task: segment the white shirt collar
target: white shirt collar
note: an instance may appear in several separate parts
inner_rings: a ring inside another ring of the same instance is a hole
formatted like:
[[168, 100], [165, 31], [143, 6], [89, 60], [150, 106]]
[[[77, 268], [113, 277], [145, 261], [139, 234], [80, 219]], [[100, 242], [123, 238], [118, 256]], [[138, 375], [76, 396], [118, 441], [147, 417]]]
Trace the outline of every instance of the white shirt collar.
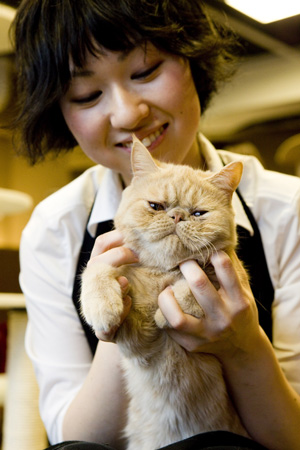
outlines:
[[[206, 162], [207, 166], [211, 171], [216, 172], [220, 171], [223, 167], [223, 163], [220, 157], [215, 148], [207, 138], [205, 138], [200, 132], [199, 136], [199, 145], [200, 143], [202, 153]], [[240, 200], [235, 191], [232, 199], [232, 203], [235, 214], [235, 219], [236, 223], [246, 229], [253, 236], [254, 232], [251, 224]]]
[[123, 187], [119, 174], [109, 169], [106, 169], [103, 176], [100, 186], [97, 192], [89, 221], [87, 227], [89, 232], [91, 236], [95, 236], [96, 230], [98, 223], [103, 222], [109, 220], [113, 220], [117, 211], [121, 199]]
[[[122, 192], [123, 189], [120, 177], [118, 174], [109, 169], [106, 169], [103, 176], [101, 183], [96, 195], [94, 204], [88, 224], [87, 228], [91, 236], [95, 236], [97, 224], [109, 220], [113, 220], [121, 200]], [[219, 171], [223, 166], [221, 159], [213, 145], [201, 134], [199, 134], [199, 143], [208, 168], [212, 171]], [[236, 217], [236, 223], [249, 231], [252, 236], [253, 234], [253, 228], [236, 193], [234, 193], [232, 202]]]

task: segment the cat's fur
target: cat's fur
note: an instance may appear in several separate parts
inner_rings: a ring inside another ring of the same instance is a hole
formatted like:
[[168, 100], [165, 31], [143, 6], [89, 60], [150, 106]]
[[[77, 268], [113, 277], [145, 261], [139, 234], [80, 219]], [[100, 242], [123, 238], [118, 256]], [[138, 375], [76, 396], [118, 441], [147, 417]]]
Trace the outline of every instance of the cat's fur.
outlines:
[[159, 163], [153, 160], [149, 152], [138, 140], [134, 140], [132, 156], [133, 181], [125, 190], [115, 220], [115, 226], [123, 234], [126, 245], [138, 254], [140, 263], [117, 268], [97, 263], [88, 266], [83, 273], [81, 299], [83, 316], [94, 329], [106, 331], [119, 324], [123, 306], [120, 286], [116, 278], [122, 275], [128, 278], [130, 285], [129, 295], [133, 298], [131, 311], [118, 331], [116, 340], [123, 356], [123, 365], [130, 401], [126, 431], [129, 450], [152, 450], [199, 433], [212, 430], [227, 430], [246, 435], [228, 396], [219, 361], [212, 355], [201, 353], [189, 353], [173, 341], [164, 330], [168, 325], [158, 306], [158, 295], [167, 285], [172, 285], [175, 296], [183, 311], [200, 318], [204, 312], [192, 295], [178, 267], [180, 262], [190, 259], [196, 259], [202, 268], [207, 268], [210, 278], [216, 284], [209, 261], [213, 252], [221, 249], [230, 254], [236, 244], [234, 216], [231, 204], [232, 194], [239, 183], [242, 171], [242, 164], [238, 162], [227, 165], [217, 174], [195, 170], [191, 167]]

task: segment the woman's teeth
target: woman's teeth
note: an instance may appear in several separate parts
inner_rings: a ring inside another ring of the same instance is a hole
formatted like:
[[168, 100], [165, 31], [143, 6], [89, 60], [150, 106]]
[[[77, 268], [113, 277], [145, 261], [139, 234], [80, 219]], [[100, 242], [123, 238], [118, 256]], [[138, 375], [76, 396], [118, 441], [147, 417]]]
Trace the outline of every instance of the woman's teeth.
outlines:
[[[145, 147], [150, 147], [151, 144], [161, 135], [164, 130], [164, 129], [163, 125], [160, 129], [141, 140], [141, 141]], [[130, 148], [131, 148], [132, 144], [132, 142], [128, 142], [124, 144], [125, 147]]]
[[162, 126], [160, 129], [146, 137], [140, 142], [142, 142], [144, 146], [149, 147], [162, 133], [164, 129]]

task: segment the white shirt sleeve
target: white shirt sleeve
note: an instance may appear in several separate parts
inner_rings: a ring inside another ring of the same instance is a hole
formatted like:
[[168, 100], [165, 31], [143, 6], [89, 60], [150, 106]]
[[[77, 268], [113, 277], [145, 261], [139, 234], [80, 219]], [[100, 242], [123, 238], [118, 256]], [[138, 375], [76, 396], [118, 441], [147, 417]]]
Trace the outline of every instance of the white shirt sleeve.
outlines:
[[273, 346], [280, 365], [288, 380], [295, 390], [300, 394], [300, 178], [265, 170], [256, 158], [221, 151], [222, 158], [228, 163], [233, 160], [242, 160], [244, 164], [243, 176], [239, 188], [247, 204], [250, 208], [256, 220], [261, 236], [268, 267], [274, 289], [274, 300], [272, 306], [273, 336]]
[[20, 249], [21, 268], [20, 281], [22, 289], [25, 295], [29, 321], [26, 336], [26, 349], [33, 363], [40, 390], [40, 406], [41, 416], [46, 428], [50, 442], [56, 443], [62, 440], [62, 422], [67, 409], [86, 377], [92, 360], [91, 353], [71, 297], [72, 293], [75, 269], [83, 237], [83, 231], [86, 224], [88, 213], [86, 204], [68, 204], [69, 200], [68, 196], [60, 202], [61, 207], [56, 205], [57, 201], [62, 198], [55, 195], [38, 206], [23, 233]]
[[253, 210], [261, 235], [268, 266], [274, 289], [274, 299], [272, 307], [273, 335], [273, 346], [280, 365], [288, 380], [295, 390], [300, 394], [300, 178], [265, 170], [256, 162], [251, 162], [252, 168], [248, 173], [249, 177], [246, 181], [249, 196], [248, 200]]
[[285, 208], [280, 204], [276, 209], [277, 218], [280, 227], [277, 239], [276, 251], [277, 273], [277, 278], [273, 308], [273, 340], [275, 352], [281, 366], [287, 378], [296, 391], [300, 394], [300, 192], [299, 185], [294, 184], [295, 189], [294, 195], [290, 202]]

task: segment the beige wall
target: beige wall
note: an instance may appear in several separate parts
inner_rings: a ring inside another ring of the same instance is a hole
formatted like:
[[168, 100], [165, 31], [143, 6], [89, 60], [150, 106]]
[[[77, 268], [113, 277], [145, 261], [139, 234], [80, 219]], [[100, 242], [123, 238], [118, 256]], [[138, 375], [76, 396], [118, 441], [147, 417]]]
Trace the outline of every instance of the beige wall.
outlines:
[[[69, 182], [76, 176], [92, 164], [79, 148], [56, 159], [49, 160], [32, 167], [23, 158], [16, 156], [13, 150], [10, 135], [6, 133], [0, 133], [0, 187], [24, 192], [32, 196], [34, 205], [38, 203], [53, 192]], [[0, 248], [18, 248], [22, 230], [28, 221], [32, 211], [17, 214], [0, 219]]]

